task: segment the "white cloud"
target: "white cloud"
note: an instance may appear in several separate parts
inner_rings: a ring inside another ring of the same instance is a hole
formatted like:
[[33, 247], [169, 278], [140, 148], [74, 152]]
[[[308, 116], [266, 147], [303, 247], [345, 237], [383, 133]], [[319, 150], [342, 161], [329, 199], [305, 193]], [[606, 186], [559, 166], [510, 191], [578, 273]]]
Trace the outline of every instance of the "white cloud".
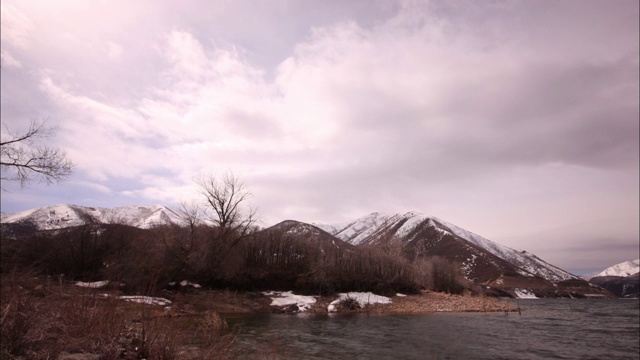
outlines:
[[197, 77], [206, 68], [208, 60], [203, 48], [199, 41], [193, 37], [190, 33], [183, 31], [173, 31], [168, 38], [168, 46], [165, 52], [167, 58], [175, 67], [175, 73], [184, 76], [188, 76]]
[[19, 48], [28, 48], [34, 26], [31, 20], [22, 12], [10, 4], [4, 2], [0, 4], [1, 24], [1, 30], [0, 32], [3, 45], [9, 44]]
[[17, 68], [21, 68], [23, 67], [20, 61], [16, 60], [9, 51], [5, 51], [3, 48], [1, 51], [2, 66], [4, 67]]
[[109, 58], [114, 60], [118, 60], [122, 58], [123, 53], [123, 49], [122, 46], [114, 42], [108, 40], [107, 44], [107, 48], [106, 53]]

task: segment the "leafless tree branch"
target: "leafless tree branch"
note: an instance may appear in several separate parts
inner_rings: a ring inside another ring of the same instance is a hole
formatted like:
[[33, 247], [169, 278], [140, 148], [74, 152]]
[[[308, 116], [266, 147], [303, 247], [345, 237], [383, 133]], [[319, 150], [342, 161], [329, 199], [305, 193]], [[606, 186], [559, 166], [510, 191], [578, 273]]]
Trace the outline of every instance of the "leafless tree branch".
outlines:
[[37, 144], [37, 140], [49, 138], [55, 134], [56, 129], [46, 126], [46, 122], [31, 121], [28, 131], [22, 134], [14, 134], [7, 127], [3, 125], [4, 130], [0, 142], [0, 158], [1, 180], [14, 181], [19, 181], [22, 188], [35, 179], [49, 184], [65, 180], [72, 172], [74, 165], [66, 156], [65, 152], [60, 149]]

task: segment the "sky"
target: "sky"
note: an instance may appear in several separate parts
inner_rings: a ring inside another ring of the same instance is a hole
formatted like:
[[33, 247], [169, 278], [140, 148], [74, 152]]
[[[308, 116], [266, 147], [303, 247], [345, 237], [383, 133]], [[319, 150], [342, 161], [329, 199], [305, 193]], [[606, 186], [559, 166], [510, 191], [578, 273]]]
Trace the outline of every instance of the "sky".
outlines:
[[509, 247], [526, 250], [555, 265], [578, 274], [597, 272], [613, 264], [639, 258], [639, 1], [557, 1], [234, 0], [230, 1], [67, 1], [1, 1], [1, 112], [3, 136], [24, 131], [31, 121], [45, 121], [58, 132], [44, 144], [63, 149], [76, 168], [67, 181], [49, 186], [35, 181], [22, 188], [16, 183], [2, 182], [1, 211], [12, 212], [61, 203], [103, 207], [162, 204], [170, 206], [201, 199], [195, 178], [234, 174], [253, 195], [246, 204], [257, 209], [264, 227], [288, 219], [317, 223], [342, 223], [375, 212], [389, 213], [415, 211], [437, 217]]

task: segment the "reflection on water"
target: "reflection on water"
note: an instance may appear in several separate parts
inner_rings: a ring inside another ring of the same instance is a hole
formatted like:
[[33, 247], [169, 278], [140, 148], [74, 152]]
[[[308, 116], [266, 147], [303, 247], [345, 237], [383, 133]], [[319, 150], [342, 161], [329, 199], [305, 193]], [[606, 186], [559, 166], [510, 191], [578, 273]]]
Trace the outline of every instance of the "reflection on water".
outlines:
[[258, 354], [277, 353], [278, 358], [313, 359], [566, 359], [639, 359], [638, 343], [640, 336], [638, 300], [588, 299], [541, 299], [537, 300], [520, 300], [519, 304], [524, 310], [521, 315], [514, 313], [438, 313], [419, 315], [306, 315], [264, 314], [229, 318], [228, 323], [239, 331], [238, 339], [249, 359]]

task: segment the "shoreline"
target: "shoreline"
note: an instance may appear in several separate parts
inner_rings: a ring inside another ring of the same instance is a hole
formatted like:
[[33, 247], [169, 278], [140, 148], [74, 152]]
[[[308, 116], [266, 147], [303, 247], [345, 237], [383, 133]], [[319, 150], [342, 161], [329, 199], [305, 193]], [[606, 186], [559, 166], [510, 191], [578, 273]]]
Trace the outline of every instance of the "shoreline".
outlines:
[[[176, 290], [163, 290], [155, 294], [154, 300], [140, 306], [147, 309], [148, 313], [155, 317], [168, 317], [199, 316], [213, 312], [225, 315], [259, 313], [294, 313], [327, 314], [329, 305], [339, 298], [338, 294], [328, 296], [308, 295], [316, 301], [307, 307], [306, 311], [301, 311], [296, 304], [277, 306], [272, 306], [273, 297], [261, 292], [215, 289], [191, 288], [184, 287]], [[509, 312], [518, 311], [517, 307], [505, 299], [485, 296], [467, 295], [457, 295], [428, 291], [423, 291], [419, 294], [390, 296], [391, 302], [386, 304], [368, 304], [355, 309], [345, 309], [340, 306], [336, 306], [337, 313], [413, 314], [444, 312]], [[16, 288], [10, 289], [12, 281], [3, 275], [3, 289], [8, 291], [20, 289], [19, 293], [28, 298], [32, 297], [48, 301], [51, 306], [78, 297], [125, 299], [137, 297], [130, 295], [126, 296], [117, 286], [86, 287], [85, 283], [57, 282], [47, 277], [33, 277]], [[123, 300], [121, 307], [126, 308], [130, 303]]]
[[[162, 315], [172, 317], [177, 316], [196, 315], [208, 312], [216, 312], [222, 315], [271, 313], [292, 314], [298, 313], [311, 314], [328, 314], [328, 305], [339, 297], [337, 296], [312, 296], [317, 300], [305, 311], [299, 311], [298, 305], [271, 306], [272, 298], [261, 293], [224, 290], [198, 290], [193, 292], [172, 294], [172, 305], [170, 309], [163, 311]], [[460, 295], [424, 291], [420, 294], [390, 297], [392, 303], [384, 304], [368, 304], [358, 309], [350, 310], [338, 308], [337, 314], [356, 313], [385, 314], [423, 314], [441, 312], [515, 312], [519, 311], [518, 307], [504, 299], [491, 297]]]
[[[384, 304], [369, 304], [361, 308], [353, 310], [339, 310], [338, 313], [361, 313], [384, 314], [424, 314], [442, 312], [511, 312], [518, 311], [518, 308], [504, 299], [489, 297], [462, 295], [457, 295], [426, 291], [424, 291], [420, 294], [416, 295], [396, 296], [390, 297], [392, 303]], [[313, 313], [327, 313], [327, 305], [336, 298], [334, 297], [326, 297], [318, 300], [311, 308], [308, 312]]]

